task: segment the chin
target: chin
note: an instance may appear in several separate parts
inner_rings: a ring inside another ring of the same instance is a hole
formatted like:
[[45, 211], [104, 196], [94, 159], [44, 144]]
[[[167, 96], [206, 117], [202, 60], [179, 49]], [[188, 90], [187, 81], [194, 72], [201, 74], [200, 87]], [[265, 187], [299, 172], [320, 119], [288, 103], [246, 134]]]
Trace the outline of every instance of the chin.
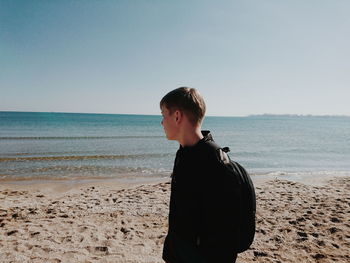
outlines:
[[171, 135], [166, 134], [166, 138], [169, 140], [174, 140], [176, 139], [170, 136]]

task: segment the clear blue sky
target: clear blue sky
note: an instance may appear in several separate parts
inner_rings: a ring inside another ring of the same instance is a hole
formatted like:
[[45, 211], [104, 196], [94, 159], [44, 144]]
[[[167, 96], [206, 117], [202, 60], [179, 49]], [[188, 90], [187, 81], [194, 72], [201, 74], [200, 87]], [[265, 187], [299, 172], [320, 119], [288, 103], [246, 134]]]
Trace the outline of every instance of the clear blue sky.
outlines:
[[277, 114], [325, 114], [350, 115], [350, 0], [295, 0], [291, 1], [271, 0], [243, 0], [239, 1], [185, 0], [112, 0], [78, 1], [0, 0], [0, 110], [152, 114], [159, 114], [158, 102], [165, 93], [180, 86], [195, 87], [202, 93], [207, 103], [207, 114], [231, 116], [268, 113]]

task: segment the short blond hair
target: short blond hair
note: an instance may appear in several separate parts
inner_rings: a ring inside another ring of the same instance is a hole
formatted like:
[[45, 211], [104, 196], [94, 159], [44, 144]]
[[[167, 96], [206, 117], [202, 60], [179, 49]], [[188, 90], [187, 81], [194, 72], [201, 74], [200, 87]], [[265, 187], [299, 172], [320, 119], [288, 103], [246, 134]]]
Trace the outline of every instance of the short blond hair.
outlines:
[[206, 107], [205, 103], [203, 98], [197, 90], [193, 88], [181, 87], [171, 91], [164, 96], [160, 102], [161, 109], [164, 105], [168, 109], [171, 114], [175, 111], [179, 110], [184, 112], [191, 123], [195, 125], [200, 125], [205, 115]]

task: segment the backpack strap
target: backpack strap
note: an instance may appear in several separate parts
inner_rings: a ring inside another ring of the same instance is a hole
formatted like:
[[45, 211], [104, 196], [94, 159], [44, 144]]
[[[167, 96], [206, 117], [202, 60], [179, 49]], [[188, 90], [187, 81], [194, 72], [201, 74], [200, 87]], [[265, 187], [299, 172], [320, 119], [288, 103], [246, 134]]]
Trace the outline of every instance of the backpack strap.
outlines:
[[215, 150], [219, 160], [225, 165], [230, 163], [230, 158], [227, 153], [230, 151], [229, 147], [226, 147], [222, 148], [217, 144], [213, 141], [212, 140], [208, 140], [207, 142], [206, 140], [206, 144], [211, 146]]

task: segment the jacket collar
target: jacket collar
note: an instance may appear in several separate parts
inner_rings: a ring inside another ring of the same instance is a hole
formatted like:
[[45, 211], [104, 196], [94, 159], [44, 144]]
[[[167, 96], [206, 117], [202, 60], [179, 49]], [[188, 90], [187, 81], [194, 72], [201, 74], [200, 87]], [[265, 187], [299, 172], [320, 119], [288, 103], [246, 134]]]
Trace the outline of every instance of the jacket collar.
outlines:
[[190, 146], [186, 146], [184, 147], [180, 145], [179, 150], [189, 150], [194, 149], [199, 145], [200, 145], [205, 142], [209, 141], [213, 141], [213, 138], [209, 130], [202, 130], [201, 132], [203, 136], [204, 137], [195, 144], [196, 145]]

